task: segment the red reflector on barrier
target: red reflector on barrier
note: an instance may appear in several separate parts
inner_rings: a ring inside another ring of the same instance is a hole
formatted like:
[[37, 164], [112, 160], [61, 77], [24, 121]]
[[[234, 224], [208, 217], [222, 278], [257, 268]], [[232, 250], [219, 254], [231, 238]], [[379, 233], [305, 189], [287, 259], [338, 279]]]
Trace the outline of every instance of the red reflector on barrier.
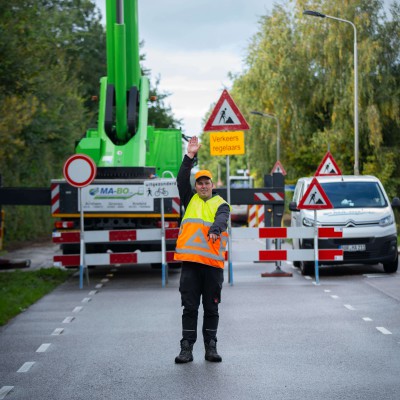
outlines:
[[319, 227], [318, 230], [318, 237], [321, 238], [342, 238], [343, 236], [343, 231], [340, 229], [339, 229], [332, 227]]
[[343, 259], [343, 250], [337, 249], [322, 249], [318, 251], [318, 259], [322, 261], [342, 261]]
[[69, 229], [74, 228], [74, 224], [75, 225], [73, 221], [56, 221], [54, 224], [56, 229]]
[[53, 242], [56, 243], [79, 243], [80, 239], [80, 232], [62, 232], [62, 234], [53, 235]]
[[129, 230], [125, 231], [110, 231], [109, 233], [109, 237], [110, 241], [135, 241], [137, 237], [136, 230]]
[[259, 238], [287, 238], [287, 228], [281, 227], [270, 227], [266, 228], [259, 228]]
[[136, 264], [137, 262], [137, 254], [135, 253], [116, 253], [114, 254], [110, 254], [110, 264], [116, 264], [131, 263]]
[[62, 266], [67, 267], [76, 267], [80, 265], [80, 255], [63, 255], [57, 256], [57, 255], [53, 257], [53, 261], [56, 262], [60, 262]]
[[178, 237], [179, 232], [179, 228], [174, 228], [170, 229], [170, 228], [165, 230], [165, 238], [168, 239], [177, 239]]
[[262, 250], [260, 251], [259, 252], [259, 261], [277, 261], [275, 260], [286, 261], [287, 259], [287, 251], [285, 250]]

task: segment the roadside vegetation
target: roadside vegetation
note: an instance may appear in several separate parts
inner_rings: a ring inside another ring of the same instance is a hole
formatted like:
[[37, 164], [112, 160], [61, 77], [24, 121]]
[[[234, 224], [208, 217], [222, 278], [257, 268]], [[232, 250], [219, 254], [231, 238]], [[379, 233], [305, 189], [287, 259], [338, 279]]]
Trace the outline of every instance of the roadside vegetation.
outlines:
[[5, 325], [9, 320], [25, 310], [45, 295], [50, 292], [60, 284], [67, 280], [71, 275], [73, 271], [67, 271], [56, 268], [48, 268], [34, 271], [5, 271], [0, 274], [0, 326]]

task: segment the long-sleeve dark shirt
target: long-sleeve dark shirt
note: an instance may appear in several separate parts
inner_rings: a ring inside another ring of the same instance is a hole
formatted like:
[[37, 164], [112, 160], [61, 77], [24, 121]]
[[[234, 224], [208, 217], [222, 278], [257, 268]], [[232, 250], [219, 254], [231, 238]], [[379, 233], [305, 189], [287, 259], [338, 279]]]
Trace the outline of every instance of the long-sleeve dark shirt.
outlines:
[[[193, 161], [189, 156], [185, 155], [178, 173], [177, 180], [177, 184], [181, 201], [184, 206], [186, 210], [189, 203], [192, 198], [196, 192], [192, 188], [190, 181], [190, 176], [191, 170], [193, 166]], [[219, 235], [227, 229], [228, 222], [230, 210], [228, 203], [224, 203], [219, 206], [216, 213], [214, 222], [209, 230], [209, 234], [211, 233]], [[213, 196], [217, 195], [214, 191]]]

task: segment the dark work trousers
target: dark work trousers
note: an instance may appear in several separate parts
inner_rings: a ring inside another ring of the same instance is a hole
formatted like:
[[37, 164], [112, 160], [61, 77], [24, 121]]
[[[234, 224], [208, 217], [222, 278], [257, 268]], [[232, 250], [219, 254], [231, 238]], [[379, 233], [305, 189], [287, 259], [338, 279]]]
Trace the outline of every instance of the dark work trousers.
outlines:
[[209, 266], [203, 264], [184, 261], [182, 266], [179, 289], [181, 294], [182, 307], [184, 307], [182, 317], [182, 340], [187, 340], [192, 344], [196, 342], [197, 336], [197, 330], [198, 310], [200, 303], [200, 297], [202, 300], [204, 313], [202, 330], [204, 342], [208, 344], [211, 339], [217, 340], [216, 336], [218, 327], [219, 318], [218, 305], [221, 301], [221, 291], [224, 278], [223, 269]]

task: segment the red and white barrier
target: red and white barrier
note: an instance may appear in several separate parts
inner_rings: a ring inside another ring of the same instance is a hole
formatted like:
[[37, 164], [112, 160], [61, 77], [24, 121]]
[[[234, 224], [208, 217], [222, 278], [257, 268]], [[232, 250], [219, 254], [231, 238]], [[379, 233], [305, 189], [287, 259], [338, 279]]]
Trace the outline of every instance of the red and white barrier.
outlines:
[[[299, 238], [307, 239], [314, 237], [314, 227], [304, 227], [300, 228], [294, 227], [265, 227], [263, 228], [232, 228], [232, 239], [276, 239]], [[318, 227], [318, 238], [343, 238], [343, 228], [327, 227]]]
[[261, 205], [254, 205], [256, 204], [249, 206], [249, 218], [248, 223], [249, 227], [253, 228], [256, 227], [264, 227], [265, 225], [265, 206]]

